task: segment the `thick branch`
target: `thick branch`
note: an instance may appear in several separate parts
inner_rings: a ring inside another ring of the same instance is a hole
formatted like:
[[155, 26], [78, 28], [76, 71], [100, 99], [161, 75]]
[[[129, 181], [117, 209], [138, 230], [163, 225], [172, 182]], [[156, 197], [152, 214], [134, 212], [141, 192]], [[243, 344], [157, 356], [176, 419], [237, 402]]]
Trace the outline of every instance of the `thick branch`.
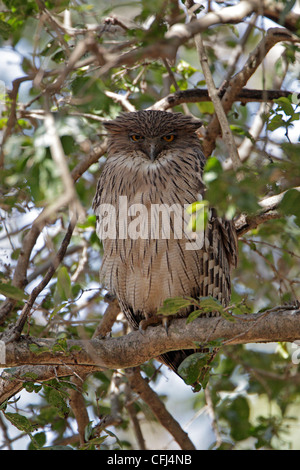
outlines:
[[[154, 104], [148, 109], [166, 110], [184, 103], [193, 103], [211, 101], [207, 89], [193, 89], [181, 90], [168, 95]], [[244, 104], [248, 102], [265, 102], [272, 101], [281, 97], [287, 97], [293, 93], [291, 91], [279, 90], [261, 90], [244, 88], [236, 95], [235, 100]], [[223, 89], [218, 91], [218, 95], [221, 99], [224, 96], [225, 90]]]
[[58, 351], [54, 347], [57, 343], [55, 339], [44, 339], [25, 337], [21, 337], [19, 341], [7, 344], [5, 350], [5, 359], [0, 367], [10, 367], [28, 364], [57, 365], [95, 366], [103, 369], [107, 368], [114, 369], [133, 367], [137, 366], [168, 351], [195, 348], [195, 341], [203, 344], [216, 339], [223, 338], [226, 343], [236, 344], [284, 341], [292, 342], [300, 339], [300, 310], [294, 306], [275, 308], [267, 312], [238, 317], [234, 322], [230, 322], [223, 318], [199, 318], [187, 325], [185, 319], [173, 319], [167, 335], [163, 326], [149, 327], [143, 335], [138, 331], [131, 332], [127, 335], [116, 338], [84, 340], [67, 340], [67, 349]]

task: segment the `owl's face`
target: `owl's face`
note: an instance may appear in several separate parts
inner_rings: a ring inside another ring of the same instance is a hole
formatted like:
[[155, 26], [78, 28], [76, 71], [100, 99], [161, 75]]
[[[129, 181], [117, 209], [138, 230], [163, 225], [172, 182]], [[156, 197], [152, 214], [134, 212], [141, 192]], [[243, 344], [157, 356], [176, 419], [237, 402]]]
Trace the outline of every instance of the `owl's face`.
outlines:
[[172, 148], [176, 145], [177, 133], [178, 132], [174, 131], [165, 135], [147, 135], [139, 134], [131, 132], [127, 135], [131, 142], [131, 148], [140, 152], [144, 153], [153, 163], [163, 151]]
[[201, 125], [201, 122], [183, 114], [160, 111], [149, 110], [130, 113], [123, 113], [114, 120], [103, 123], [105, 127], [109, 132], [109, 155], [119, 153], [126, 154], [133, 158], [140, 157], [149, 161], [153, 162], [176, 149], [185, 150], [189, 147], [199, 146], [200, 142], [195, 132]]

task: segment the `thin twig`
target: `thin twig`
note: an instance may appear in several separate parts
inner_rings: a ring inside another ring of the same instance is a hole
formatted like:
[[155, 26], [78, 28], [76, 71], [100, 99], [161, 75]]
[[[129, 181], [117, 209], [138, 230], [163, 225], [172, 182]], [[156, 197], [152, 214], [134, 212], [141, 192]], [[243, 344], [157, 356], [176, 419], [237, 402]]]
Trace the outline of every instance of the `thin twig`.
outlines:
[[58, 135], [53, 115], [52, 113], [46, 111], [45, 118], [45, 122], [46, 134], [48, 137], [50, 144], [50, 149], [51, 155], [59, 170], [64, 187], [64, 193], [52, 204], [47, 207], [43, 215], [47, 219], [51, 214], [56, 213], [59, 209], [65, 205], [69, 205], [71, 210], [77, 217], [79, 221], [85, 220], [85, 212], [77, 196], [74, 186], [74, 182], [69, 171], [61, 141]]
[[25, 304], [19, 317], [16, 323], [11, 330], [7, 329], [3, 335], [2, 340], [6, 343], [14, 341], [19, 338], [21, 334], [31, 310], [37, 297], [47, 285], [50, 281], [59, 265], [64, 257], [72, 236], [77, 220], [75, 216], [71, 221], [68, 228], [65, 236], [55, 258], [54, 259], [52, 265], [48, 269], [46, 274], [42, 280], [32, 291], [28, 300]]
[[116, 297], [110, 294], [105, 294], [104, 301], [108, 303], [106, 310], [100, 322], [94, 332], [93, 337], [94, 339], [98, 336], [104, 337], [110, 332], [113, 325], [117, 317], [121, 311]]
[[146, 450], [146, 445], [144, 437], [141, 428], [139, 420], [137, 416], [137, 412], [133, 402], [132, 393], [132, 391], [129, 385], [127, 383], [125, 390], [126, 399], [126, 403], [125, 405], [131, 421], [133, 425], [134, 430], [138, 445], [139, 449], [142, 450]]
[[209, 415], [211, 419], [212, 428], [215, 434], [216, 440], [214, 447], [219, 448], [222, 443], [222, 438], [219, 430], [212, 399], [210, 391], [208, 386], [207, 386], [204, 391], [207, 409]]
[[[284, 28], [270, 28], [255, 49], [249, 56], [245, 64], [239, 72], [230, 80], [225, 93], [222, 99], [222, 105], [226, 114], [229, 112], [238, 95], [259, 66], [264, 58], [273, 46], [282, 41], [295, 42], [300, 40], [294, 38], [296, 37]], [[217, 116], [214, 116], [206, 129], [206, 136], [203, 142], [203, 151], [206, 156], [210, 155], [215, 147], [215, 143], [220, 131], [220, 124]]]
[[213, 79], [208, 63], [207, 57], [201, 36], [200, 34], [195, 36], [195, 42], [198, 52], [203, 72], [207, 86], [209, 95], [214, 105], [216, 115], [222, 130], [222, 134], [223, 140], [227, 148], [229, 154], [229, 158], [232, 160], [234, 170], [237, 170], [241, 165], [240, 159], [238, 153], [232, 132], [229, 125], [226, 114], [223, 107], [213, 80]]

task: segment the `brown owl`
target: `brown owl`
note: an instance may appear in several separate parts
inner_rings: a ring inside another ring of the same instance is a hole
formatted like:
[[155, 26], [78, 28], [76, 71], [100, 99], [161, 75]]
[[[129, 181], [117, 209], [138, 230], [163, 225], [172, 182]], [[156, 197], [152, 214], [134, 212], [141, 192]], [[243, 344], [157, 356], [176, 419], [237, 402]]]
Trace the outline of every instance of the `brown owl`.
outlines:
[[[183, 114], [149, 110], [123, 113], [114, 120], [103, 123], [109, 134], [107, 160], [100, 177], [93, 203], [93, 207], [97, 217], [97, 233], [103, 241], [104, 255], [100, 274], [102, 282], [111, 293], [115, 294], [123, 311], [132, 327], [136, 330], [144, 320], [154, 319], [158, 310], [168, 298], [189, 296], [195, 298], [211, 296], [226, 306], [230, 298], [230, 270], [236, 264], [237, 252], [237, 242], [233, 224], [219, 218], [214, 210], [210, 210], [207, 224], [197, 232], [190, 229], [186, 210], [189, 205], [202, 199], [205, 189], [202, 179], [202, 174], [205, 161], [198, 136], [195, 131], [201, 126], [201, 122]], [[193, 350], [167, 352], [159, 358], [176, 372], [184, 358], [195, 351]], [[179, 311], [178, 316], [188, 316], [190, 308]]]

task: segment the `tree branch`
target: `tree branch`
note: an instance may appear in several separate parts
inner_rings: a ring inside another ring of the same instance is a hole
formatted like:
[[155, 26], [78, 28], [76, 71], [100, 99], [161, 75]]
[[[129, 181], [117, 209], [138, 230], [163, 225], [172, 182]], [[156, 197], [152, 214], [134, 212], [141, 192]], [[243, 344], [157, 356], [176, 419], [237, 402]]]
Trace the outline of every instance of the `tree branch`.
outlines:
[[21, 77], [13, 80], [12, 86], [13, 84], [12, 90], [9, 95], [11, 102], [11, 106], [8, 119], [7, 124], [5, 128], [2, 140], [0, 147], [0, 168], [2, 169], [4, 165], [5, 154], [4, 150], [4, 146], [8, 138], [11, 134], [16, 123], [17, 119], [17, 99], [19, 91], [20, 86], [23, 82], [32, 80], [32, 76], [28, 75], [28, 76]]
[[[180, 90], [170, 94], [158, 101], [147, 109], [162, 110], [166, 110], [184, 103], [193, 103], [211, 101], [209, 94], [207, 89], [199, 89], [195, 88], [195, 89]], [[272, 101], [281, 97], [287, 97], [293, 93], [291, 91], [279, 90], [261, 90], [244, 88], [235, 96], [235, 101], [245, 104], [248, 102], [265, 102]], [[226, 90], [222, 89], [218, 91], [218, 96], [222, 99]]]
[[5, 357], [0, 367], [9, 367], [37, 364], [41, 365], [90, 366], [113, 369], [135, 367], [170, 350], [190, 349], [195, 347], [195, 342], [205, 344], [210, 341], [222, 338], [225, 343], [236, 344], [285, 341], [292, 342], [300, 339], [300, 308], [296, 305], [277, 307], [266, 312], [235, 317], [235, 321], [231, 322], [221, 317], [205, 318], [199, 318], [188, 324], [185, 319], [173, 319], [169, 328], [167, 335], [163, 326], [148, 327], [144, 334], [134, 331], [125, 336], [101, 340], [97, 338], [90, 340], [66, 340], [66, 346], [58, 351], [54, 346], [58, 344], [56, 339], [26, 337], [22, 337], [17, 341], [7, 344], [5, 348]]
[[296, 33], [299, 29], [300, 21], [300, 15], [294, 11], [290, 11], [285, 16], [283, 15], [286, 5], [286, 1], [278, 1], [274, 2], [274, 0], [265, 0], [263, 3], [263, 10], [264, 16]]
[[[282, 193], [262, 199], [258, 204], [264, 209], [256, 214], [249, 215], [241, 214], [235, 221], [235, 228], [237, 232], [238, 237], [242, 236], [247, 232], [255, 228], [259, 225], [269, 220], [274, 219], [280, 218], [282, 215], [278, 209], [283, 198], [287, 191], [282, 192]], [[300, 191], [300, 187], [290, 188]]]
[[73, 233], [77, 220], [77, 218], [73, 216], [60, 247], [52, 263], [48, 269], [46, 274], [38, 285], [32, 291], [28, 300], [25, 304], [19, 317], [12, 329], [6, 329], [2, 335], [2, 341], [9, 342], [13, 341], [19, 337], [25, 325], [27, 319], [33, 306], [36, 299], [40, 293], [47, 285], [52, 278], [57, 268], [61, 262], [65, 255]]
[[219, 97], [218, 92], [215, 86], [214, 82], [209, 66], [207, 57], [201, 35], [197, 34], [194, 39], [199, 56], [202, 69], [208, 89], [208, 93], [214, 106], [216, 116], [218, 120], [222, 133], [223, 140], [227, 148], [230, 160], [232, 161], [233, 167], [236, 171], [240, 167], [241, 163], [232, 132], [225, 112]]
[[242, 0], [236, 5], [222, 8], [217, 11], [207, 13], [206, 15], [188, 24], [180, 24], [178, 23], [172, 26], [165, 37], [177, 44], [178, 42], [178, 46], [197, 34], [202, 32], [214, 25], [228, 23], [238, 23], [242, 21], [247, 17], [258, 10], [261, 2], [257, 0]]
[[[45, 214], [47, 207], [46, 207], [33, 222], [31, 227], [23, 239], [23, 241], [20, 253], [14, 273], [12, 281], [12, 285], [21, 289], [23, 289], [27, 283], [27, 271], [31, 254], [39, 236], [41, 233], [47, 221]], [[80, 161], [76, 167], [72, 170], [71, 175], [74, 182], [76, 182], [80, 177], [92, 164], [97, 162], [102, 155], [107, 151], [107, 142], [105, 139], [101, 144], [95, 147], [85, 158]], [[0, 324], [3, 323], [10, 314], [17, 302], [13, 299], [7, 298], [2, 304], [0, 308]]]
[[137, 393], [150, 408], [158, 420], [171, 434], [179, 445], [184, 450], [196, 450], [195, 447], [189, 438], [187, 433], [183, 430], [179, 424], [168, 411], [165, 406], [154, 391], [150, 387], [147, 380], [142, 377], [138, 368], [130, 368], [126, 374], [128, 378], [131, 389]]
[[83, 394], [82, 386], [87, 375], [91, 372], [86, 373], [81, 372], [80, 374], [73, 375], [72, 379], [72, 383], [76, 386], [76, 389], [71, 389], [69, 393], [70, 393], [70, 399], [69, 401], [77, 423], [80, 445], [83, 445], [85, 442], [85, 431], [86, 427], [90, 421]]
[[[74, 181], [70, 173], [66, 158], [60, 138], [57, 131], [53, 114], [47, 110], [45, 114], [45, 118], [44, 120], [46, 135], [48, 137], [50, 144], [50, 152], [53, 160], [57, 166], [64, 188], [63, 193], [53, 203], [48, 205], [44, 211], [43, 216], [47, 219], [51, 213], [51, 215], [58, 212], [61, 207], [69, 206], [72, 213], [77, 215], [79, 221], [85, 220], [85, 212], [78, 198], [74, 185]], [[48, 103], [46, 99], [48, 108]]]
[[1, 404], [8, 400], [17, 393], [21, 391], [26, 382], [33, 382], [33, 377], [37, 377], [36, 382], [42, 382], [61, 377], [65, 377], [73, 375], [77, 376], [77, 371], [79, 374], [88, 373], [92, 373], [99, 369], [93, 366], [83, 367], [81, 366], [77, 368], [75, 364], [71, 366], [59, 365], [40, 365], [36, 364], [34, 365], [28, 365], [17, 367], [12, 370], [8, 369], [2, 372], [0, 379], [0, 404]]
[[142, 47], [138, 47], [123, 54], [117, 53], [106, 53], [100, 48], [106, 63], [101, 69], [98, 76], [104, 75], [113, 68], [125, 65], [129, 66], [145, 58], [155, 60], [159, 58], [173, 60], [176, 56], [177, 51], [180, 46], [197, 34], [206, 30], [211, 26], [226, 23], [239, 23], [254, 12], [258, 11], [261, 4], [260, 0], [241, 0], [238, 4], [231, 7], [225, 7], [215, 12], [209, 12], [203, 17], [188, 24], [177, 23], [172, 26], [163, 38], [148, 45]]
[[[243, 68], [229, 81], [222, 99], [222, 104], [226, 114], [229, 112], [236, 98], [261, 63], [264, 58], [273, 46], [279, 42], [285, 41], [294, 42], [295, 40], [300, 41], [299, 38], [297, 39], [287, 30], [283, 28], [270, 28], [255, 49], [250, 55]], [[214, 115], [206, 130], [206, 135], [203, 144], [203, 151], [206, 157], [211, 155], [215, 147], [216, 138], [217, 138], [220, 132], [220, 126], [217, 115]]]

